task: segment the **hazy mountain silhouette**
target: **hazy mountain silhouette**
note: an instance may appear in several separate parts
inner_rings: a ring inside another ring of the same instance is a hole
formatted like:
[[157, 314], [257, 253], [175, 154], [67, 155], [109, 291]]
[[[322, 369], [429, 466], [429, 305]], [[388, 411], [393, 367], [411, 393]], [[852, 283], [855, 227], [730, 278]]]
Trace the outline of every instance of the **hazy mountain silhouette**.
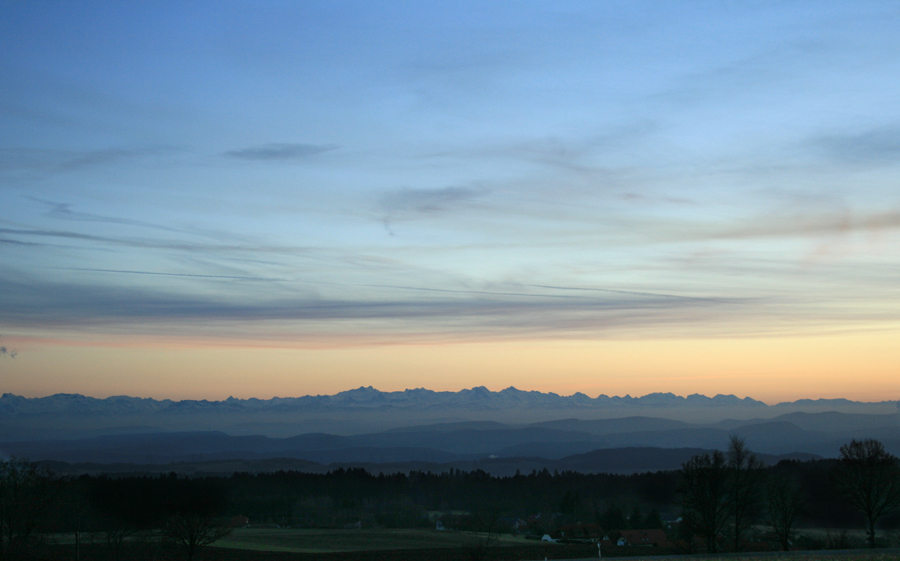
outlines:
[[567, 396], [508, 388], [497, 393], [478, 387], [453, 393], [420, 389], [388, 393], [365, 387], [329, 396], [307, 396], [296, 398], [158, 401], [122, 396], [101, 399], [69, 394], [30, 399], [5, 393], [0, 399], [0, 454], [74, 463], [162, 465], [243, 462], [309, 461], [311, 466], [348, 465], [369, 466], [427, 466], [489, 469], [498, 474], [540, 468], [627, 472], [678, 468], [695, 450], [725, 449], [730, 435], [739, 434], [760, 457], [837, 456], [840, 446], [855, 438], [879, 438], [893, 454], [900, 454], [900, 416], [896, 402], [857, 403], [846, 400], [806, 400], [773, 406], [748, 398], [654, 393], [641, 398], [575, 395]]
[[[250, 460], [289, 458], [325, 464], [421, 462], [434, 463], [485, 461], [497, 463], [506, 458], [536, 458], [545, 463], [570, 458], [570, 464], [559, 464], [565, 469], [589, 469], [591, 460], [621, 471], [636, 470], [641, 466], [670, 466], [686, 460], [672, 449], [724, 449], [731, 434], [738, 434], [745, 439], [752, 450], [762, 455], [809, 454], [825, 457], [836, 457], [841, 445], [853, 438], [880, 438], [890, 452], [900, 453], [899, 415], [851, 415], [834, 413], [822, 415], [785, 415], [770, 421], [740, 423], [722, 422], [710, 426], [646, 417], [582, 421], [577, 419], [565, 419], [528, 425], [509, 425], [497, 422], [470, 422], [423, 425], [350, 436], [321, 433], [307, 433], [285, 438], [232, 435], [219, 431], [205, 431], [107, 435], [81, 439], [10, 441], [0, 443], [0, 453], [40, 460], [55, 460], [76, 463], [86, 462], [155, 464], [237, 459]], [[805, 429], [784, 418], [800, 419]], [[622, 450], [644, 450], [643, 455]], [[576, 459], [587, 454], [589, 459]]]
[[463, 429], [479, 430], [514, 425], [579, 432], [596, 436], [624, 432], [665, 430], [701, 426], [728, 431], [773, 420], [787, 421], [804, 430], [833, 432], [859, 428], [898, 427], [896, 419], [868, 419], [873, 415], [880, 417], [898, 414], [898, 402], [860, 403], [844, 400], [802, 400], [770, 406], [756, 400], [728, 395], [709, 397], [696, 394], [682, 397], [669, 393], [655, 393], [640, 397], [590, 397], [580, 393], [569, 396], [510, 388], [496, 392], [480, 387], [454, 392], [439, 392], [423, 389], [384, 393], [369, 386], [328, 396], [306, 396], [293, 398], [204, 400], [159, 400], [121, 396], [102, 399], [73, 394], [60, 394], [39, 398], [26, 398], [7, 393], [0, 396], [0, 441], [83, 438], [111, 434], [175, 431], [219, 430], [234, 435], [288, 437], [311, 432], [348, 436], [387, 431], [410, 432], [409, 427], [431, 425], [434, 431], [450, 432]]

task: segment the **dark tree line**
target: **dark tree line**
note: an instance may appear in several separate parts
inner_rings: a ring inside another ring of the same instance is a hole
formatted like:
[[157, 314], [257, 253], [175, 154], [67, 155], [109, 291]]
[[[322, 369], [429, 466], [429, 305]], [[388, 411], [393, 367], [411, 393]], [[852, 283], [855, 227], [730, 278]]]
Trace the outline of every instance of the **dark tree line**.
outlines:
[[839, 462], [835, 470], [833, 479], [838, 490], [856, 510], [864, 516], [866, 523], [867, 539], [871, 548], [876, 546], [875, 525], [879, 519], [900, 509], [900, 469], [897, 458], [886, 452], [882, 443], [872, 439], [859, 441], [854, 440], [849, 444], [841, 447]]
[[787, 461], [764, 468], [740, 438], [733, 437], [726, 451], [695, 456], [678, 471], [626, 475], [539, 471], [498, 478], [480, 470], [373, 474], [361, 469], [337, 469], [325, 474], [297, 472], [237, 473], [227, 477], [142, 476], [55, 478], [32, 461], [0, 460], [0, 561], [21, 558], [43, 532], [70, 532], [75, 536], [74, 556], [77, 560], [84, 535], [106, 543], [111, 559], [121, 558], [124, 544], [146, 534], [166, 538], [167, 543], [178, 544], [188, 559], [226, 531], [223, 521], [242, 514], [253, 522], [306, 527], [341, 527], [358, 524], [383, 527], [413, 527], [430, 524], [427, 512], [467, 511], [472, 515], [457, 521], [460, 528], [474, 530], [495, 525], [498, 519], [523, 519], [542, 512], [541, 524], [595, 523], [608, 531], [662, 527], [664, 518], [681, 515], [680, 536], [690, 548], [696, 535], [710, 551], [743, 548], [752, 525], [766, 525], [782, 548], [790, 547], [799, 524], [826, 527], [866, 526], [869, 545], [875, 546], [878, 524], [896, 524], [900, 495], [900, 466], [878, 441], [854, 441], [841, 448], [839, 459], [808, 462]]
[[685, 535], [691, 540], [694, 533], [702, 537], [708, 550], [713, 553], [719, 551], [719, 537], [729, 533], [733, 551], [740, 551], [742, 539], [750, 527], [757, 522], [762, 510], [765, 470], [762, 464], [746, 446], [745, 441], [737, 436], [732, 436], [726, 454], [718, 451], [696, 456], [683, 465], [678, 489], [681, 497]]
[[231, 476], [187, 477], [174, 474], [147, 476], [83, 476], [71, 478], [53, 477], [37, 463], [24, 460], [0, 461], [0, 560], [27, 558], [43, 533], [70, 532], [74, 537], [74, 557], [78, 560], [83, 543], [105, 543], [110, 559], [124, 559], [127, 544], [164, 542], [179, 545], [188, 560], [227, 530], [224, 522], [235, 516], [247, 516], [254, 522], [309, 527], [341, 527], [355, 523], [384, 527], [411, 527], [429, 525], [428, 511], [466, 511], [473, 514], [460, 522], [461, 527], [474, 531], [493, 524], [501, 517], [521, 517], [540, 512], [559, 514], [558, 522], [621, 520], [622, 529], [654, 520], [661, 524], [658, 510], [674, 503], [675, 472], [665, 472], [624, 475], [539, 471], [507, 477], [494, 477], [481, 470], [372, 474], [362, 469], [337, 469], [325, 474], [280, 471], [273, 473], [236, 473]]
[[875, 440], [854, 441], [840, 448], [840, 458], [836, 461], [808, 462], [782, 462], [772, 468], [765, 468], [749, 450], [744, 440], [737, 436], [732, 436], [726, 453], [716, 452], [696, 456], [684, 464], [679, 474], [678, 490], [682, 514], [681, 536], [689, 548], [697, 536], [709, 552], [717, 552], [727, 544], [732, 551], [741, 551], [751, 526], [762, 523], [767, 525], [783, 549], [787, 550], [795, 536], [798, 523], [805, 518], [827, 527], [855, 524], [854, 515], [864, 519], [869, 547], [876, 547], [876, 522], [900, 510], [900, 465], [897, 458], [886, 452], [882, 444]]
[[[499, 515], [520, 517], [539, 512], [559, 512], [586, 522], [595, 522], [597, 516], [613, 503], [628, 506], [639, 504], [645, 509], [669, 507], [674, 502], [676, 473], [662, 472], [630, 475], [588, 474], [567, 471], [555, 473], [545, 470], [505, 477], [494, 477], [481, 470], [468, 471], [452, 470], [442, 473], [414, 472], [376, 475], [361, 469], [338, 469], [326, 474], [287, 472], [250, 474], [240, 473], [230, 477], [232, 504], [252, 519], [307, 525], [337, 525], [369, 515], [373, 523], [386, 526], [424, 523], [425, 511], [446, 511], [495, 512]], [[391, 510], [406, 512], [402, 520], [392, 519]]]
[[0, 460], [0, 560], [15, 559], [25, 555], [30, 541], [39, 529], [44, 517], [51, 508], [53, 495], [51, 485], [51, 479], [48, 473], [35, 463], [14, 458], [9, 460]]
[[0, 461], [0, 561], [35, 558], [41, 535], [50, 532], [71, 532], [74, 537], [74, 559], [79, 560], [85, 536], [99, 537], [109, 548], [108, 554], [113, 559], [123, 558], [125, 540], [142, 534], [146, 543], [167, 543], [181, 548], [189, 560], [203, 547], [226, 535], [231, 530], [222, 518], [228, 507], [228, 490], [222, 478], [186, 479], [175, 476], [110, 478], [102, 477], [56, 478], [35, 462], [15, 458]]

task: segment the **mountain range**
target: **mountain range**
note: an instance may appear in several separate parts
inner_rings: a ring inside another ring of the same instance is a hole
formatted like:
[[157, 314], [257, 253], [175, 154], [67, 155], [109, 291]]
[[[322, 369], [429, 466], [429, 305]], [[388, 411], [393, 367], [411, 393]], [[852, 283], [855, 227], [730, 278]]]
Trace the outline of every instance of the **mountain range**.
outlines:
[[[231, 397], [221, 401], [197, 400], [160, 400], [123, 396], [115, 396], [101, 399], [75, 394], [59, 394], [38, 398], [26, 398], [5, 392], [0, 399], [0, 414], [99, 413], [170, 413], [212, 411], [286, 411], [298, 409], [366, 409], [391, 407], [409, 409], [434, 408], [498, 409], [522, 406], [546, 408], [591, 409], [625, 407], [717, 407], [770, 408], [767, 404], [749, 397], [742, 398], [732, 395], [718, 395], [710, 397], [699, 394], [680, 396], [670, 393], [652, 393], [641, 397], [600, 395], [594, 399], [580, 392], [567, 397], [552, 392], [524, 391], [511, 387], [495, 392], [481, 386], [455, 392], [430, 390], [422, 388], [390, 392], [382, 392], [370, 386], [327, 395], [263, 399], [238, 399]], [[852, 406], [859, 403], [844, 399], [805, 400], [777, 404], [773, 407], [793, 406], [798, 407], [810, 406], [823, 407]], [[900, 402], [880, 402], [897, 407]]]
[[580, 392], [569, 396], [510, 388], [495, 392], [481, 386], [452, 393], [423, 389], [383, 392], [368, 386], [331, 395], [265, 399], [175, 400], [115, 396], [102, 399], [75, 394], [58, 394], [45, 397], [29, 398], [7, 393], [0, 396], [0, 441], [71, 438], [117, 433], [173, 431], [218, 430], [235, 435], [263, 435], [282, 438], [312, 432], [351, 435], [416, 425], [473, 421], [494, 421], [511, 424], [527, 424], [575, 417], [586, 420], [644, 416], [657, 417], [693, 423], [709, 423], [729, 419], [737, 421], [772, 418], [791, 412], [835, 412], [869, 414], [889, 414], [898, 412], [898, 402], [862, 403], [842, 399], [793, 401], [771, 406], [749, 397], [739, 398], [733, 395], [704, 396], [696, 394], [683, 397], [668, 393], [653, 393], [641, 397], [600, 395], [594, 399]]
[[292, 460], [320, 466], [352, 465], [456, 467], [487, 466], [497, 472], [533, 468], [596, 470], [601, 466], [621, 472], [649, 469], [676, 469], [685, 459], [685, 450], [723, 449], [733, 433], [745, 439], [749, 447], [772, 461], [785, 458], [836, 457], [841, 445], [854, 438], [879, 438], [892, 453], [900, 454], [900, 410], [897, 402], [859, 403], [846, 400], [803, 400], [771, 406], [757, 400], [724, 395], [683, 397], [659, 393], [641, 397], [567, 396], [509, 388], [495, 393], [482, 387], [456, 392], [436, 392], [422, 389], [383, 393], [369, 386], [329, 396], [262, 399], [227, 399], [222, 401], [160, 400], [122, 396], [101, 399], [69, 394], [30, 399], [6, 393], [0, 399], [0, 455], [15, 455], [41, 460], [81, 463], [161, 465], [175, 463]]
[[58, 394], [41, 398], [26, 398], [7, 393], [0, 396], [0, 414], [105, 413], [178, 413], [186, 411], [197, 412], [215, 410], [235, 412], [242, 411], [285, 411], [297, 409], [368, 408], [380, 408], [391, 407], [413, 409], [441, 407], [456, 408], [494, 409], [525, 405], [531, 407], [588, 409], [615, 406], [669, 407], [674, 406], [722, 406], [767, 407], [765, 403], [747, 397], [742, 399], [732, 395], [718, 395], [711, 397], [695, 394], [684, 397], [669, 393], [654, 393], [641, 397], [601, 395], [594, 399], [580, 392], [569, 396], [533, 391], [524, 391], [511, 387], [495, 393], [482, 386], [456, 392], [427, 390], [423, 388], [392, 392], [383, 392], [368, 386], [333, 394], [287, 398], [276, 397], [266, 400], [254, 398], [238, 399], [231, 397], [222, 401], [194, 400], [158, 400], [125, 396], [117, 396], [101, 399], [75, 394]]

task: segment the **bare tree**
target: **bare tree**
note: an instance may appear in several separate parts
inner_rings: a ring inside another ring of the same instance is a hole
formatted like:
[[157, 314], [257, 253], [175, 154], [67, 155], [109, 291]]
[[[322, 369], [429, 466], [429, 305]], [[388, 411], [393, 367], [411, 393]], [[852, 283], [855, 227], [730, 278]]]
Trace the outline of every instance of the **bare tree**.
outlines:
[[718, 550], [718, 538], [725, 528], [731, 513], [731, 506], [728, 490], [729, 470], [724, 453], [715, 450], [711, 455], [707, 453], [695, 456], [683, 465], [680, 474], [679, 490], [683, 512], [683, 523], [687, 525], [688, 534], [697, 534], [705, 539], [708, 552], [715, 554]]
[[729, 474], [728, 486], [730, 499], [734, 551], [739, 551], [742, 536], [758, 519], [762, 510], [762, 503], [763, 487], [765, 474], [763, 465], [751, 451], [746, 446], [745, 440], [736, 435], [731, 435], [727, 455]]
[[110, 556], [113, 561], [119, 561], [124, 554], [125, 544], [129, 537], [137, 533], [137, 529], [129, 524], [122, 522], [107, 521], [105, 528], [102, 533], [106, 543]]
[[12, 559], [19, 555], [23, 555], [39, 523], [50, 507], [52, 499], [52, 492], [49, 473], [35, 463], [25, 459], [12, 458], [8, 460], [0, 460], [0, 559]]
[[495, 545], [499, 538], [498, 535], [489, 530], [477, 530], [471, 532], [467, 537], [462, 546], [465, 553], [465, 557], [471, 561], [483, 561]]
[[90, 519], [91, 509], [86, 486], [81, 480], [58, 480], [54, 483], [58, 486], [57, 490], [59, 511], [74, 532], [74, 561], [81, 561], [81, 548], [85, 535], [85, 527]]
[[795, 527], [797, 519], [805, 506], [805, 493], [785, 474], [772, 474], [766, 485], [766, 515], [768, 523], [780, 543], [783, 550], [787, 551], [795, 534]]
[[880, 441], [871, 438], [859, 441], [854, 439], [849, 444], [841, 446], [839, 462], [834, 472], [833, 480], [840, 493], [865, 517], [867, 537], [870, 547], [875, 548], [875, 524], [878, 519], [895, 511], [900, 507], [900, 469], [897, 458], [886, 451]]
[[470, 520], [470, 526], [468, 535], [462, 546], [465, 554], [465, 557], [471, 561], [483, 561], [496, 544], [499, 538], [497, 530], [497, 523], [498, 515], [494, 512], [479, 512], [472, 516]]
[[196, 553], [203, 548], [232, 533], [232, 528], [222, 523], [211, 515], [183, 513], [174, 515], [168, 519], [163, 529], [163, 535], [172, 542], [183, 548], [187, 556], [188, 561], [192, 561]]

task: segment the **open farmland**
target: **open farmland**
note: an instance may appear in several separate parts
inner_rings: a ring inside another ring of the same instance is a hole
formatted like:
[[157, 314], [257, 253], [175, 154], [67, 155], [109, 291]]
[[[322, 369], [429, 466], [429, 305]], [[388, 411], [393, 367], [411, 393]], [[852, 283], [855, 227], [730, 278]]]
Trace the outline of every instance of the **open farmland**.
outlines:
[[[721, 554], [714, 556], [707, 556], [702, 554], [691, 556], [683, 556], [684, 559], [703, 559], [703, 561], [831, 561], [895, 561], [900, 560], [900, 550], [894, 548], [873, 550], [863, 549], [804, 551], [746, 553], [740, 554]], [[667, 556], [667, 558], [675, 558], [679, 556]]]
[[[461, 547], [441, 547], [430, 549], [387, 549], [363, 551], [337, 551], [317, 553], [299, 553], [212, 548], [203, 554], [206, 561], [246, 561], [250, 559], [257, 561], [305, 561], [310, 560], [333, 561], [469, 561], [474, 558], [471, 551]], [[900, 561], [900, 549], [873, 551], [859, 550], [776, 552], [749, 554], [721, 554], [717, 556], [699, 555], [673, 555], [653, 556], [633, 549], [605, 553], [604, 558], [618, 557], [635, 560], [660, 561]], [[596, 558], [595, 550], [589, 545], [540, 544], [532, 541], [530, 545], [513, 545], [491, 548], [484, 556], [484, 560], [503, 561], [538, 561], [544, 559], [567, 561], [579, 561]]]
[[[208, 553], [217, 559], [243, 559], [241, 552], [297, 554], [293, 559], [320, 559], [356, 561], [362, 559], [391, 559], [395, 561], [470, 559], [470, 550], [484, 534], [477, 536], [467, 532], [439, 531], [428, 529], [345, 529], [332, 530], [247, 528], [235, 530], [233, 534], [215, 544], [214, 550], [219, 550], [218, 554]], [[717, 556], [697, 555], [666, 555], [654, 557], [654, 550], [626, 547], [610, 549], [604, 552], [604, 557], [618, 557], [678, 560], [729, 561], [900, 561], [900, 550], [896, 549], [870, 551], [865, 549], [754, 553], [750, 554], [725, 554]], [[595, 546], [588, 544], [553, 544], [504, 535], [495, 538], [485, 558], [499, 560], [580, 559], [594, 558], [596, 554]], [[225, 550], [231, 551], [234, 555], [228, 555]]]
[[[462, 548], [473, 545], [479, 538], [484, 539], [483, 535], [477, 536], [468, 532], [439, 531], [430, 529], [332, 529], [315, 530], [307, 529], [269, 529], [244, 528], [236, 530], [229, 536], [216, 543], [217, 547], [233, 548], [260, 551], [275, 551], [305, 553], [317, 553], [382, 550], [447, 548]], [[496, 546], [535, 544], [535, 542], [520, 537], [502, 536], [491, 542]]]

